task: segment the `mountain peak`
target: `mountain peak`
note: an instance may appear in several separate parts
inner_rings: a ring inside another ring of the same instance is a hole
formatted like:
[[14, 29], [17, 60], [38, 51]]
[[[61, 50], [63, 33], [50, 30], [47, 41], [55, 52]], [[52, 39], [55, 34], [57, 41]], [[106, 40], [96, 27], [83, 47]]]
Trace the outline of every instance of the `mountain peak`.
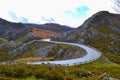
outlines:
[[106, 15], [111, 14], [107, 11], [99, 11], [99, 12], [94, 15]]
[[[120, 21], [120, 15], [118, 14], [109, 13], [108, 11], [101, 11], [95, 14], [89, 18], [79, 27], [77, 28], [85, 29], [89, 27], [87, 26], [91, 27], [89, 26], [95, 27], [99, 27], [103, 26], [106, 27], [111, 28], [112, 25], [113, 27], [113, 24], [116, 24], [120, 23], [120, 22], [117, 21]], [[117, 25], [117, 26], [118, 26], [119, 25]]]
[[53, 37], [51, 40], [66, 41], [85, 44], [90, 45], [104, 52], [105, 51], [111, 53], [116, 53], [116, 54], [120, 52], [120, 42], [119, 44], [120, 40], [120, 14], [114, 14], [110, 13], [107, 11], [100, 11], [89, 18], [80, 26], [75, 30], [68, 33], [64, 33], [58, 36]]

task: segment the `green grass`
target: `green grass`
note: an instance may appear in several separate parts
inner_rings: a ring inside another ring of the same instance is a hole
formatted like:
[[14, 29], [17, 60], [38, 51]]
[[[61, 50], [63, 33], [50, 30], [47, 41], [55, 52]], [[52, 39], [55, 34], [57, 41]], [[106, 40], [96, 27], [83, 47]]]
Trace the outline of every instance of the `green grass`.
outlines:
[[7, 42], [7, 40], [3, 38], [0, 38], [0, 44]]
[[[0, 65], [0, 77], [9, 78], [13, 79], [18, 80], [66, 80], [64, 79], [69, 80], [96, 80], [94, 79], [98, 80], [98, 77], [102, 74], [106, 72], [108, 76], [108, 77], [112, 77], [115, 78], [120, 79], [120, 75], [119, 77], [120, 71], [119, 73], [120, 69], [120, 65], [119, 64], [111, 63], [110, 63], [104, 59], [106, 58], [102, 56], [101, 58], [93, 62], [85, 64], [72, 66], [65, 66], [57, 65], [53, 66], [49, 65], [29, 65], [23, 64], [19, 63], [21, 64], [7, 65]], [[88, 71], [92, 72], [92, 75], [88, 75]]]
[[120, 64], [120, 54], [119, 53], [117, 54], [112, 54], [108, 53], [106, 54], [102, 54], [107, 57], [111, 60], [111, 61], [115, 63]]
[[98, 79], [99, 75], [100, 75], [104, 73], [105, 71], [108, 75], [108, 77], [112, 77], [120, 79], [119, 73], [120, 75], [119, 69], [120, 71], [120, 65], [118, 64], [112, 63], [110, 64], [106, 62], [103, 58], [101, 58], [99, 59], [98, 60], [87, 64], [79, 65], [76, 66], [76, 67], [81, 69], [79, 70], [85, 72], [90, 71], [94, 73], [94, 75], [92, 76], [90, 76], [84, 80], [88, 80], [86, 79], [91, 78], [90, 80], [95, 79], [96, 76]]
[[[0, 65], [0, 79], [3, 80], [95, 80], [95, 79], [97, 80], [100, 75], [106, 72], [108, 75], [108, 77], [111, 77], [120, 79], [120, 75], [119, 77], [120, 71], [120, 67], [119, 63], [120, 56], [117, 54], [113, 54], [105, 47], [109, 44], [113, 47], [115, 47], [109, 43], [107, 43], [107, 41], [106, 39], [106, 43], [101, 43], [104, 42], [103, 38], [100, 39], [102, 40], [96, 40], [95, 44], [90, 44], [94, 47], [95, 47], [103, 52], [103, 56], [99, 59], [93, 62], [85, 64], [72, 66], [65, 66], [57, 65], [53, 66], [49, 65], [32, 65], [22, 64], [4, 65]], [[11, 58], [12, 60], [12, 57], [7, 55], [8, 49], [4, 48], [6, 49], [0, 49], [0, 56], [1, 56], [0, 60], [9, 60]], [[59, 48], [64, 48], [64, 52], [68, 52], [66, 51], [68, 50], [74, 47], [74, 46], [67, 45], [67, 46], [63, 44], [64, 45], [56, 44], [58, 48], [56, 48], [52, 49], [55, 50], [51, 53], [54, 53], [59, 50]], [[39, 48], [33, 44], [29, 47], [28, 52], [34, 52], [34, 51]], [[48, 43], [40, 41], [35, 41], [35, 43], [40, 42], [45, 44], [46, 45], [41, 47], [43, 47], [48, 46], [54, 43]], [[110, 62], [104, 57], [106, 57], [112, 61], [116, 63], [114, 63]], [[88, 75], [88, 71], [92, 72], [93, 75]], [[19, 56], [25, 53], [26, 52], [21, 52], [21, 54], [16, 55]], [[31, 54], [31, 55], [24, 56], [26, 57], [35, 56]], [[75, 54], [79, 52], [75, 51]], [[102, 44], [97, 44], [99, 42]], [[115, 44], [118, 46], [119, 46], [119, 44]], [[55, 58], [51, 57], [49, 57], [53, 59]], [[106, 46], [101, 46], [104, 45]], [[117, 63], [119, 64], [116, 64]]]
[[33, 77], [29, 77], [27, 78], [15, 79], [18, 80], [43, 80], [45, 79], [41, 79]]

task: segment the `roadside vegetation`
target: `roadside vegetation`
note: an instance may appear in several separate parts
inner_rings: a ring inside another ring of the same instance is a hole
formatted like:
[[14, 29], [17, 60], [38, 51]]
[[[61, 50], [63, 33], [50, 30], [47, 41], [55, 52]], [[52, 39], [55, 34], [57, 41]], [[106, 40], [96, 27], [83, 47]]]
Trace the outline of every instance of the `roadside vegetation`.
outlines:
[[[48, 64], [48, 65], [43, 64], [41, 65], [29, 65], [21, 63], [16, 64], [0, 65], [0, 80], [98, 80], [100, 75], [106, 72], [107, 73], [107, 77], [111, 77], [115, 78], [120, 79], [120, 75], [119, 77], [120, 71], [119, 73], [120, 69], [120, 65], [111, 63], [108, 63], [108, 61], [106, 61], [104, 57], [102, 57], [96, 61], [89, 63], [80, 65], [70, 66], [53, 65]], [[104, 80], [104, 78], [102, 79]]]
[[[107, 59], [107, 58], [103, 56], [99, 59], [96, 61], [90, 63], [78, 65], [73, 66], [69, 66], [53, 65], [49, 64], [45, 65], [46, 64], [38, 65], [28, 65], [22, 62], [33, 61], [40, 61], [42, 57], [39, 57], [32, 54], [32, 52], [33, 52], [39, 48], [46, 48], [46, 46], [50, 46], [51, 44], [57, 47], [52, 47], [52, 51], [51, 49], [48, 53], [50, 54], [48, 58], [45, 59], [48, 60], [54, 60], [55, 58], [58, 59], [62, 59], [64, 56], [68, 51], [72, 51], [74, 55], [78, 55], [79, 52], [82, 52], [82, 49], [78, 49], [78, 47], [73, 46], [64, 44], [60, 44], [50, 43], [42, 41], [38, 41], [38, 40], [29, 46], [27, 51], [19, 52], [20, 53], [19, 55], [13, 57], [13, 54], [9, 54], [8, 51], [9, 50], [8, 48], [0, 49], [0, 59], [1, 61], [5, 61], [13, 59], [13, 58], [16, 59], [18, 63], [16, 64], [9, 64], [11, 63], [5, 64], [0, 64], [0, 80], [95, 80], [99, 79], [99, 76], [104, 73], [107, 73], [107, 77], [111, 77], [115, 78], [120, 79], [119, 73], [120, 69], [120, 65], [113, 63]], [[28, 52], [31, 52], [31, 54], [26, 56], [22, 57], [20, 54], [26, 53]], [[55, 53], [59, 53], [58, 52], [60, 53], [61, 51], [61, 55], [60, 57], [56, 57]], [[107, 55], [105, 56], [109, 56], [111, 55]], [[62, 53], [63, 50], [64, 53]], [[117, 58], [113, 59], [116, 60], [116, 59]], [[104, 78], [102, 79], [104, 80]]]

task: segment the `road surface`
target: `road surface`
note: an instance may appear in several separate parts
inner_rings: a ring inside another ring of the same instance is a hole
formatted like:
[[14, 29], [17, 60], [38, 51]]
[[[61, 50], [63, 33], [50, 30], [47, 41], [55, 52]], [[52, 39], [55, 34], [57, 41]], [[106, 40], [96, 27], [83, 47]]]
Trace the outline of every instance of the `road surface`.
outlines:
[[49, 41], [49, 39], [42, 39], [45, 41], [57, 43], [64, 44], [68, 44], [77, 46], [84, 49], [85, 51], [86, 49], [87, 54], [85, 56], [78, 58], [66, 60], [62, 60], [50, 61], [45, 61], [33, 62], [29, 62], [26, 64], [44, 64], [42, 63], [47, 64], [49, 63], [50, 64], [56, 65], [57, 64], [66, 66], [69, 65], [70, 66], [78, 64], [82, 64], [86, 63], [91, 62], [99, 58], [100, 58], [101, 54], [102, 53], [98, 50], [94, 48], [86, 46], [87, 45], [83, 45], [74, 43], [60, 42], [53, 41]]

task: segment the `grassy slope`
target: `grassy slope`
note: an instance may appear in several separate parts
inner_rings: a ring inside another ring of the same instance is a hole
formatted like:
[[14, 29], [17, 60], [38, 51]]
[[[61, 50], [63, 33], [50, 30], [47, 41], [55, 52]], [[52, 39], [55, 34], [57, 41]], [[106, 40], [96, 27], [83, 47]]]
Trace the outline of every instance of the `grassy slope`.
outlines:
[[[33, 80], [35, 79], [52, 80], [98, 80], [98, 77], [105, 72], [107, 73], [108, 77], [112, 77], [120, 79], [120, 75], [119, 77], [120, 71], [119, 73], [120, 69], [120, 65], [116, 64], [110, 64], [106, 62], [108, 61], [105, 61], [104, 57], [102, 57], [96, 61], [86, 64], [73, 66], [69, 66], [67, 67], [58, 65], [54, 66], [46, 65], [29, 65], [23, 64], [9, 65], [5, 66], [7, 65], [0, 65], [0, 78], [7, 78], [11, 80], [13, 79], [16, 80], [31, 80], [29, 79]], [[88, 75], [88, 71], [92, 72], [92, 75]]]
[[[113, 31], [105, 27], [94, 27], [94, 31], [95, 30], [99, 32], [99, 35], [95, 37], [93, 38], [95, 39], [91, 38], [85, 38], [85, 42], [91, 46], [92, 46], [100, 50], [101, 52], [102, 50], [103, 55], [109, 58], [112, 62], [120, 64], [120, 52], [116, 50], [119, 49], [120, 45], [119, 41], [120, 35], [120, 33]], [[113, 36], [117, 38], [116, 40], [111, 37], [111, 35], [115, 35]]]
[[[120, 75], [119, 77], [120, 71], [119, 73], [120, 69], [120, 65], [119, 64], [115, 64], [113, 63], [109, 64], [105, 59], [106, 58], [102, 57], [101, 58], [96, 61], [95, 61], [91, 63], [80, 65], [73, 66], [71, 67], [58, 66], [54, 66], [50, 67], [52, 66], [40, 65], [27, 65], [23, 64], [13, 65], [4, 66], [6, 65], [0, 65], [0, 79], [10, 80], [14, 79], [15, 80], [31, 80], [29, 79], [34, 80], [38, 79], [42, 80], [41, 79], [45, 80], [49, 80], [48, 77], [53, 79], [50, 80], [58, 80], [62, 79], [63, 80], [67, 79], [76, 80], [97, 80], [99, 76], [100, 75], [104, 73], [105, 72], [107, 72], [108, 76], [108, 77], [112, 77], [120, 79]], [[102, 51], [104, 56], [108, 57], [111, 61], [113, 61], [117, 63], [119, 63], [120, 56], [117, 55], [119, 54], [112, 54], [112, 51], [109, 51], [106, 47], [106, 46], [111, 43], [108, 42], [111, 42], [103, 38], [102, 38], [99, 40], [94, 41], [94, 44], [91, 43], [90, 45], [97, 48]], [[20, 78], [17, 76], [19, 71], [22, 71], [21, 73], [25, 74], [24, 75], [20, 75]], [[119, 43], [114, 44], [116, 45], [111, 45], [111, 47], [116, 47], [117, 44], [117, 47], [119, 47]], [[87, 71], [91, 71], [93, 74], [92, 76], [88, 75]], [[82, 75], [79, 75], [79, 73], [82, 73]], [[104, 46], [102, 45], [107, 44]], [[100, 43], [102, 44], [97, 44]], [[4, 51], [6, 51], [5, 49]], [[19, 68], [20, 66], [21, 68]], [[22, 68], [22, 70], [20, 69]], [[18, 69], [18, 73], [17, 71]], [[31, 77], [32, 76], [34, 77]]]
[[[107, 72], [108, 76], [108, 77], [112, 77], [120, 79], [120, 75], [119, 77], [120, 71], [119, 73], [120, 69], [120, 65], [112, 63], [111, 63], [108, 61], [102, 56], [101, 58], [96, 61], [86, 64], [73, 66], [68, 66], [68, 67], [57, 65], [59, 66], [42, 65], [28, 65], [24, 64], [8, 65], [0, 65], [0, 79], [3, 80], [37, 80], [35, 79], [42, 80], [93, 80], [98, 79], [99, 75], [104, 74], [102, 73]], [[62, 47], [65, 46], [63, 47], [68, 49], [71, 47], [68, 47], [65, 45], [58, 45], [58, 47]], [[0, 53], [7, 52], [7, 49], [2, 49], [1, 51], [0, 49]], [[31, 47], [33, 47], [34, 43], [30, 48], [29, 50], [31, 51], [31, 49], [33, 50], [37, 48], [34, 47], [34, 49]], [[21, 58], [24, 59], [28, 59], [26, 60], [33, 58], [35, 58], [30, 56], [31, 57], [25, 58]], [[41, 42], [48, 45], [52, 44], [54, 43], [51, 43]], [[88, 71], [92, 72], [93, 75], [88, 75]], [[59, 49], [55, 48], [53, 49], [56, 51]], [[1, 59], [4, 57], [2, 56], [0, 59]], [[7, 59], [7, 57], [6, 57], [3, 59]], [[108, 56], [110, 56], [109, 53]], [[9, 59], [10, 57], [10, 56], [8, 57]], [[115, 61], [117, 59], [116, 57]], [[98, 46], [100, 45], [95, 45]]]
[[[45, 48], [46, 50], [46, 47], [51, 47], [53, 45], [55, 46], [49, 50], [48, 53], [47, 57], [44, 59], [47, 60], [62, 59], [67, 59], [72, 58], [72, 57], [62, 57], [64, 56], [69, 52], [67, 51], [71, 51], [73, 55], [73, 59], [74, 58], [83, 56], [85, 55], [85, 51], [82, 49], [78, 47], [70, 45], [63, 44], [59, 44], [47, 42], [42, 41], [38, 40], [34, 40], [34, 42], [30, 45], [29, 45], [24, 49], [26, 50], [21, 51], [17, 52], [19, 53], [13, 54], [8, 53], [10, 49], [11, 48], [1, 48], [0, 51], [0, 61], [15, 60], [17, 59], [17, 61], [29, 61], [27, 60], [32, 61], [39, 61], [41, 60], [41, 56], [34, 53], [37, 51], [42, 48], [42, 49]], [[57, 54], [60, 49], [61, 49], [63, 50], [61, 54], [61, 56], [58, 56]], [[19, 46], [18, 48], [22, 47], [23, 46]], [[74, 48], [78, 48], [76, 49], [74, 51]], [[13, 47], [12, 49], [14, 50]], [[44, 50], [43, 53], [44, 55]], [[39, 60], [38, 58], [39, 56]]]

